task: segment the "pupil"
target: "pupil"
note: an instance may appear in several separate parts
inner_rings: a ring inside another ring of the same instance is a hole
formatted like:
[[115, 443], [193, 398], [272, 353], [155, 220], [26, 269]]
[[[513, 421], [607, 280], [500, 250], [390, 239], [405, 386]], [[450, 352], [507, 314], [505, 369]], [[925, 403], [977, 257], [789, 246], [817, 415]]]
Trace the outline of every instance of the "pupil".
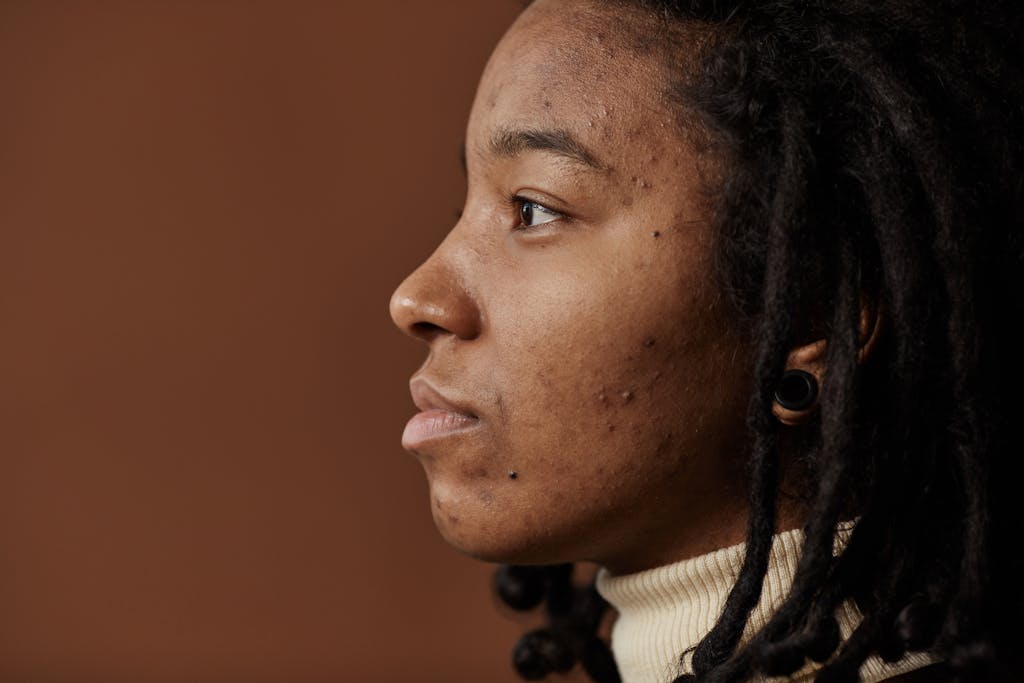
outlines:
[[527, 203], [524, 203], [521, 209], [521, 219], [524, 225], [531, 225], [533, 216], [533, 206]]

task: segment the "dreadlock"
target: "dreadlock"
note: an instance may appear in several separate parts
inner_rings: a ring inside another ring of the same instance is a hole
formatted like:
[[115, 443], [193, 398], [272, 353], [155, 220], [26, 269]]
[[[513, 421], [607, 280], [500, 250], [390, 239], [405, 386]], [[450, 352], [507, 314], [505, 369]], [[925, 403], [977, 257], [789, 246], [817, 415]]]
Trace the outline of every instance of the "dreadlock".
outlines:
[[[1024, 92], [1020, 42], [1023, 13], [1009, 2], [970, 0], [612, 0], [643, 7], [672, 26], [692, 27], [709, 37], [675, 88], [684, 109], [701, 125], [727, 169], [717, 193], [716, 274], [739, 326], [754, 343], [755, 384], [749, 406], [751, 496], [745, 560], [718, 622], [692, 653], [693, 672], [675, 681], [739, 681], [754, 675], [789, 675], [810, 661], [823, 662], [816, 682], [857, 681], [860, 665], [873, 654], [894, 662], [910, 651], [932, 651], [954, 681], [1009, 681], [1018, 665], [1023, 566], [1015, 551], [1024, 518], [1014, 503], [1022, 472], [1015, 420], [1024, 407], [1024, 245], [1022, 147]], [[789, 350], [813, 331], [828, 341], [819, 416], [802, 427], [811, 506], [793, 587], [773, 618], [741, 648], [740, 637], [761, 592], [773, 536], [781, 432], [770, 405]], [[573, 585], [571, 565], [552, 567], [502, 567], [495, 578], [498, 595], [516, 610], [546, 604], [550, 625], [527, 634], [515, 647], [515, 667], [528, 680], [581, 665], [599, 683], [620, 680], [607, 646], [596, 635], [607, 606], [592, 588]], [[869, 362], [859, 363], [861, 310], [867, 301], [884, 321], [884, 334]], [[865, 618], [842, 643], [833, 611], [845, 600], [853, 600]], [[837, 524], [851, 511], [858, 517], [851, 536], [837, 557], [832, 550]]]

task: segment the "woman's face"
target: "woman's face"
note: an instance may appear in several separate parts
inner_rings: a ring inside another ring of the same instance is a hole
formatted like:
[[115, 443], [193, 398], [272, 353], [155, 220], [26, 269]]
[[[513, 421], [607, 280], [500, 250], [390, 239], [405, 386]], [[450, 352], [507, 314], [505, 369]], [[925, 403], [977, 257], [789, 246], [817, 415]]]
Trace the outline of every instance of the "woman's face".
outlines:
[[421, 461], [429, 481], [433, 518], [446, 540], [465, 552], [485, 560], [518, 563], [593, 560], [619, 572], [638, 570], [702, 552], [742, 538], [744, 415], [750, 385], [747, 348], [737, 339], [711, 277], [712, 233], [705, 176], [714, 177], [714, 164], [697, 154], [669, 101], [666, 61], [623, 32], [622, 25], [658, 27], [644, 14], [623, 21], [622, 13], [589, 1], [540, 0], [529, 7], [500, 42], [486, 68], [471, 113], [465, 142], [468, 189], [463, 215], [441, 245], [394, 293], [390, 309], [397, 326], [429, 344], [429, 356], [410, 384], [420, 412], [406, 428], [402, 444]]

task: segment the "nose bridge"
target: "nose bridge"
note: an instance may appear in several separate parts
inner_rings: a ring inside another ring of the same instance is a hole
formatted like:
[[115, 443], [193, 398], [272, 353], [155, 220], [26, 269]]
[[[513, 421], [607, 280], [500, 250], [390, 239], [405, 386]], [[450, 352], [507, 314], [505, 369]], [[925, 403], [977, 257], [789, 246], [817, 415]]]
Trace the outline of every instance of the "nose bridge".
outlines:
[[428, 258], [401, 283], [390, 298], [390, 313], [394, 322], [404, 333], [430, 341], [439, 335], [450, 334], [461, 339], [473, 339], [479, 334], [481, 318], [479, 307], [467, 284], [469, 274], [465, 270], [465, 259], [458, 258], [459, 248], [459, 234], [457, 225]]

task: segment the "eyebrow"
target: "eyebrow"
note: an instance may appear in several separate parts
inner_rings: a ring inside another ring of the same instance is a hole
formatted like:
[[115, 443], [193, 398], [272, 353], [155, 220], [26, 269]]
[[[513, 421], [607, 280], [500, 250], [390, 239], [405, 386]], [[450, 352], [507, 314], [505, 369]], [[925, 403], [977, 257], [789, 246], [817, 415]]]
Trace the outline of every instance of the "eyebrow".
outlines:
[[603, 170], [602, 166], [588, 149], [567, 131], [558, 129], [549, 130], [533, 129], [507, 129], [498, 131], [490, 140], [490, 150], [496, 155], [502, 157], [513, 157], [526, 150], [543, 151], [552, 153], [596, 170]]

